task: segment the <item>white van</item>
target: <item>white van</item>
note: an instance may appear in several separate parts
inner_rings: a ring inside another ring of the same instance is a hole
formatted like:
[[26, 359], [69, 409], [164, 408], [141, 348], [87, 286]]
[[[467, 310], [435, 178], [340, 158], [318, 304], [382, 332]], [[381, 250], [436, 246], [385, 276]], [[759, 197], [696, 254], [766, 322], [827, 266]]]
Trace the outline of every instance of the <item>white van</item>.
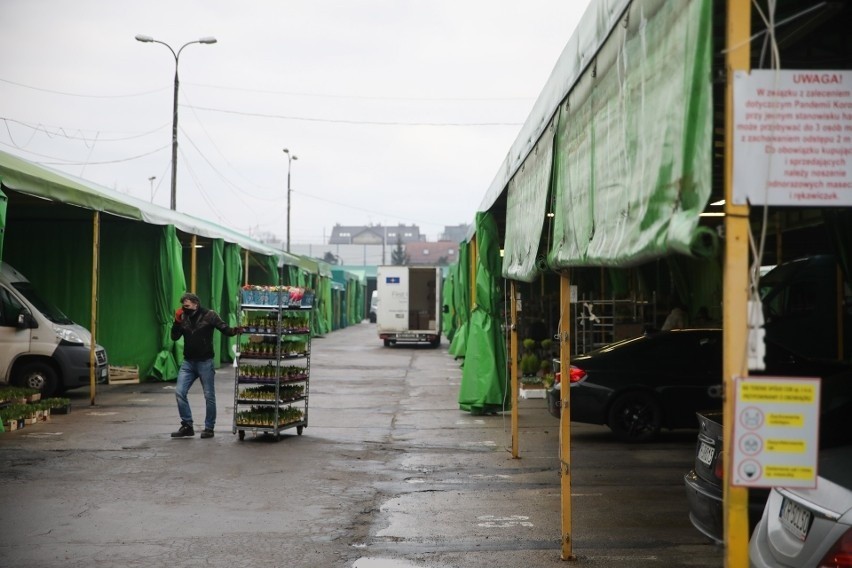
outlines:
[[[0, 382], [39, 389], [44, 396], [53, 396], [67, 389], [88, 385], [90, 381], [90, 348], [92, 339], [89, 330], [73, 322], [56, 307], [41, 298], [26, 277], [5, 262], [0, 262]], [[96, 378], [100, 381], [107, 380], [109, 371], [107, 357], [104, 347], [96, 346]]]

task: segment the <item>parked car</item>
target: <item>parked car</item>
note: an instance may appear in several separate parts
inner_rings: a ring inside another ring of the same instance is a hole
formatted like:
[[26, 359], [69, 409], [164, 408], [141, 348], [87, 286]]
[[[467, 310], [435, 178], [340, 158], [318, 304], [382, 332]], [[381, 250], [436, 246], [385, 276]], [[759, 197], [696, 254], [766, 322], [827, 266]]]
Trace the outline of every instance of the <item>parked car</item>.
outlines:
[[[724, 455], [722, 451], [723, 443], [723, 426], [722, 411], [697, 412], [699, 428], [694, 467], [684, 478], [689, 508], [689, 520], [698, 531], [717, 543], [723, 543], [723, 504], [722, 497], [723, 489]], [[768, 489], [750, 488], [748, 494], [749, 535], [762, 514], [768, 494]]]
[[761, 519], [750, 540], [749, 549], [750, 566], [755, 568], [768, 567], [827, 567], [836, 568], [852, 566], [852, 444], [819, 452], [817, 486], [813, 489], [772, 488]]
[[[689, 518], [696, 529], [717, 543], [723, 542], [723, 472], [725, 465], [725, 453], [723, 449], [723, 420], [721, 411], [697, 412], [699, 429], [695, 452], [694, 468], [684, 477], [689, 507]], [[852, 371], [846, 370], [823, 378], [821, 392], [821, 409], [819, 435], [820, 450], [852, 443]], [[750, 488], [748, 494], [749, 533], [752, 533], [764, 510], [769, 490], [762, 488]], [[845, 367], [843, 363], [817, 362], [801, 359], [801, 366], [811, 365], [810, 372], [806, 369], [804, 373], [814, 376], [830, 373], [834, 370]]]
[[[721, 407], [721, 373], [722, 329], [685, 329], [658, 332], [616, 342], [582, 355], [572, 358], [569, 372], [571, 421], [575, 422], [607, 425], [618, 438], [629, 441], [645, 441], [654, 438], [663, 427], [670, 429], [695, 426], [695, 412], [700, 409]], [[554, 403], [561, 395], [561, 381], [548, 391], [550, 413], [559, 417], [559, 405]]]
[[[607, 425], [619, 438], [629, 441], [646, 441], [655, 438], [661, 429], [696, 428], [695, 412], [722, 409], [722, 329], [709, 328], [662, 331], [613, 343], [583, 355], [572, 358], [569, 379], [571, 391], [571, 420], [575, 422]], [[825, 376], [828, 368], [835, 372], [846, 367], [830, 362], [824, 363], [801, 357], [775, 344], [767, 344], [765, 374], [785, 376]], [[554, 416], [558, 416], [561, 382], [548, 391], [548, 409]]]

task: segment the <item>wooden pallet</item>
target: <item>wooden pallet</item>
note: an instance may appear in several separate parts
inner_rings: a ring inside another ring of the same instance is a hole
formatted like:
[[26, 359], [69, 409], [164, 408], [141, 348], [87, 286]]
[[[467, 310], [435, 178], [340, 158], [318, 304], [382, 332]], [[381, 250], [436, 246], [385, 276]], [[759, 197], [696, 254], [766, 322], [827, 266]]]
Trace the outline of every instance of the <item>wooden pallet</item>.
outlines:
[[110, 366], [108, 384], [135, 384], [139, 383], [139, 366]]

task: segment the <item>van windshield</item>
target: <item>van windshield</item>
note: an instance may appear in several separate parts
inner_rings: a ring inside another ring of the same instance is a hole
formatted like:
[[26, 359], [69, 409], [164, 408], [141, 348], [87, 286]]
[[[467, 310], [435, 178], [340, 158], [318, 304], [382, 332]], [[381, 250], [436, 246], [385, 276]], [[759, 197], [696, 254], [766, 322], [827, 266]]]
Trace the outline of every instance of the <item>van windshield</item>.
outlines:
[[57, 307], [40, 297], [30, 282], [17, 282], [12, 284], [17, 291], [21, 293], [31, 304], [49, 320], [54, 323], [65, 325], [74, 323]]

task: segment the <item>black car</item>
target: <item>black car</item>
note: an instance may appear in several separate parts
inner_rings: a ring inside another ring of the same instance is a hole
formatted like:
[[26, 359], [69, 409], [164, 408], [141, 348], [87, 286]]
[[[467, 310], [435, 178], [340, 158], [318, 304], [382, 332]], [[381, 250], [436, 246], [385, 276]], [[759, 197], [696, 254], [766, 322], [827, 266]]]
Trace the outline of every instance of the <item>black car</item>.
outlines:
[[[569, 374], [571, 418], [572, 422], [607, 425], [620, 438], [627, 441], [646, 441], [655, 438], [661, 429], [696, 428], [696, 412], [722, 409], [722, 329], [684, 329], [656, 332], [610, 344], [586, 354], [572, 358]], [[826, 376], [844, 368], [835, 363], [824, 363], [801, 357], [775, 344], [767, 344], [765, 374], [780, 376]], [[548, 391], [548, 408], [552, 415], [559, 417], [560, 384]]]
[[[721, 411], [697, 413], [699, 429], [694, 467], [683, 479], [686, 487], [690, 521], [697, 530], [717, 543], [723, 542], [723, 475], [725, 462], [723, 449], [723, 420]], [[762, 514], [769, 490], [761, 488], [750, 488], [748, 492], [749, 535]]]
[[[717, 543], [723, 542], [723, 473], [725, 465], [725, 455], [723, 443], [723, 420], [721, 411], [697, 413], [699, 430], [695, 450], [694, 468], [684, 477], [689, 507], [689, 518], [695, 528]], [[821, 382], [819, 440], [820, 450], [852, 443], [852, 373], [844, 363], [812, 361], [800, 358], [801, 366], [810, 365], [810, 372], [805, 374], [812, 376], [826, 375]], [[770, 490], [763, 488], [748, 488], [748, 518], [750, 535], [762, 515]], [[832, 373], [840, 368], [839, 374]]]
[[[657, 332], [613, 343], [572, 359], [569, 373], [571, 422], [607, 425], [621, 440], [644, 441], [654, 438], [663, 427], [670, 429], [695, 426], [695, 412], [700, 409], [721, 407], [722, 333], [720, 329], [690, 329]], [[560, 396], [561, 383], [549, 390], [548, 399], [555, 400]], [[550, 414], [559, 417], [559, 406], [549, 403]]]

